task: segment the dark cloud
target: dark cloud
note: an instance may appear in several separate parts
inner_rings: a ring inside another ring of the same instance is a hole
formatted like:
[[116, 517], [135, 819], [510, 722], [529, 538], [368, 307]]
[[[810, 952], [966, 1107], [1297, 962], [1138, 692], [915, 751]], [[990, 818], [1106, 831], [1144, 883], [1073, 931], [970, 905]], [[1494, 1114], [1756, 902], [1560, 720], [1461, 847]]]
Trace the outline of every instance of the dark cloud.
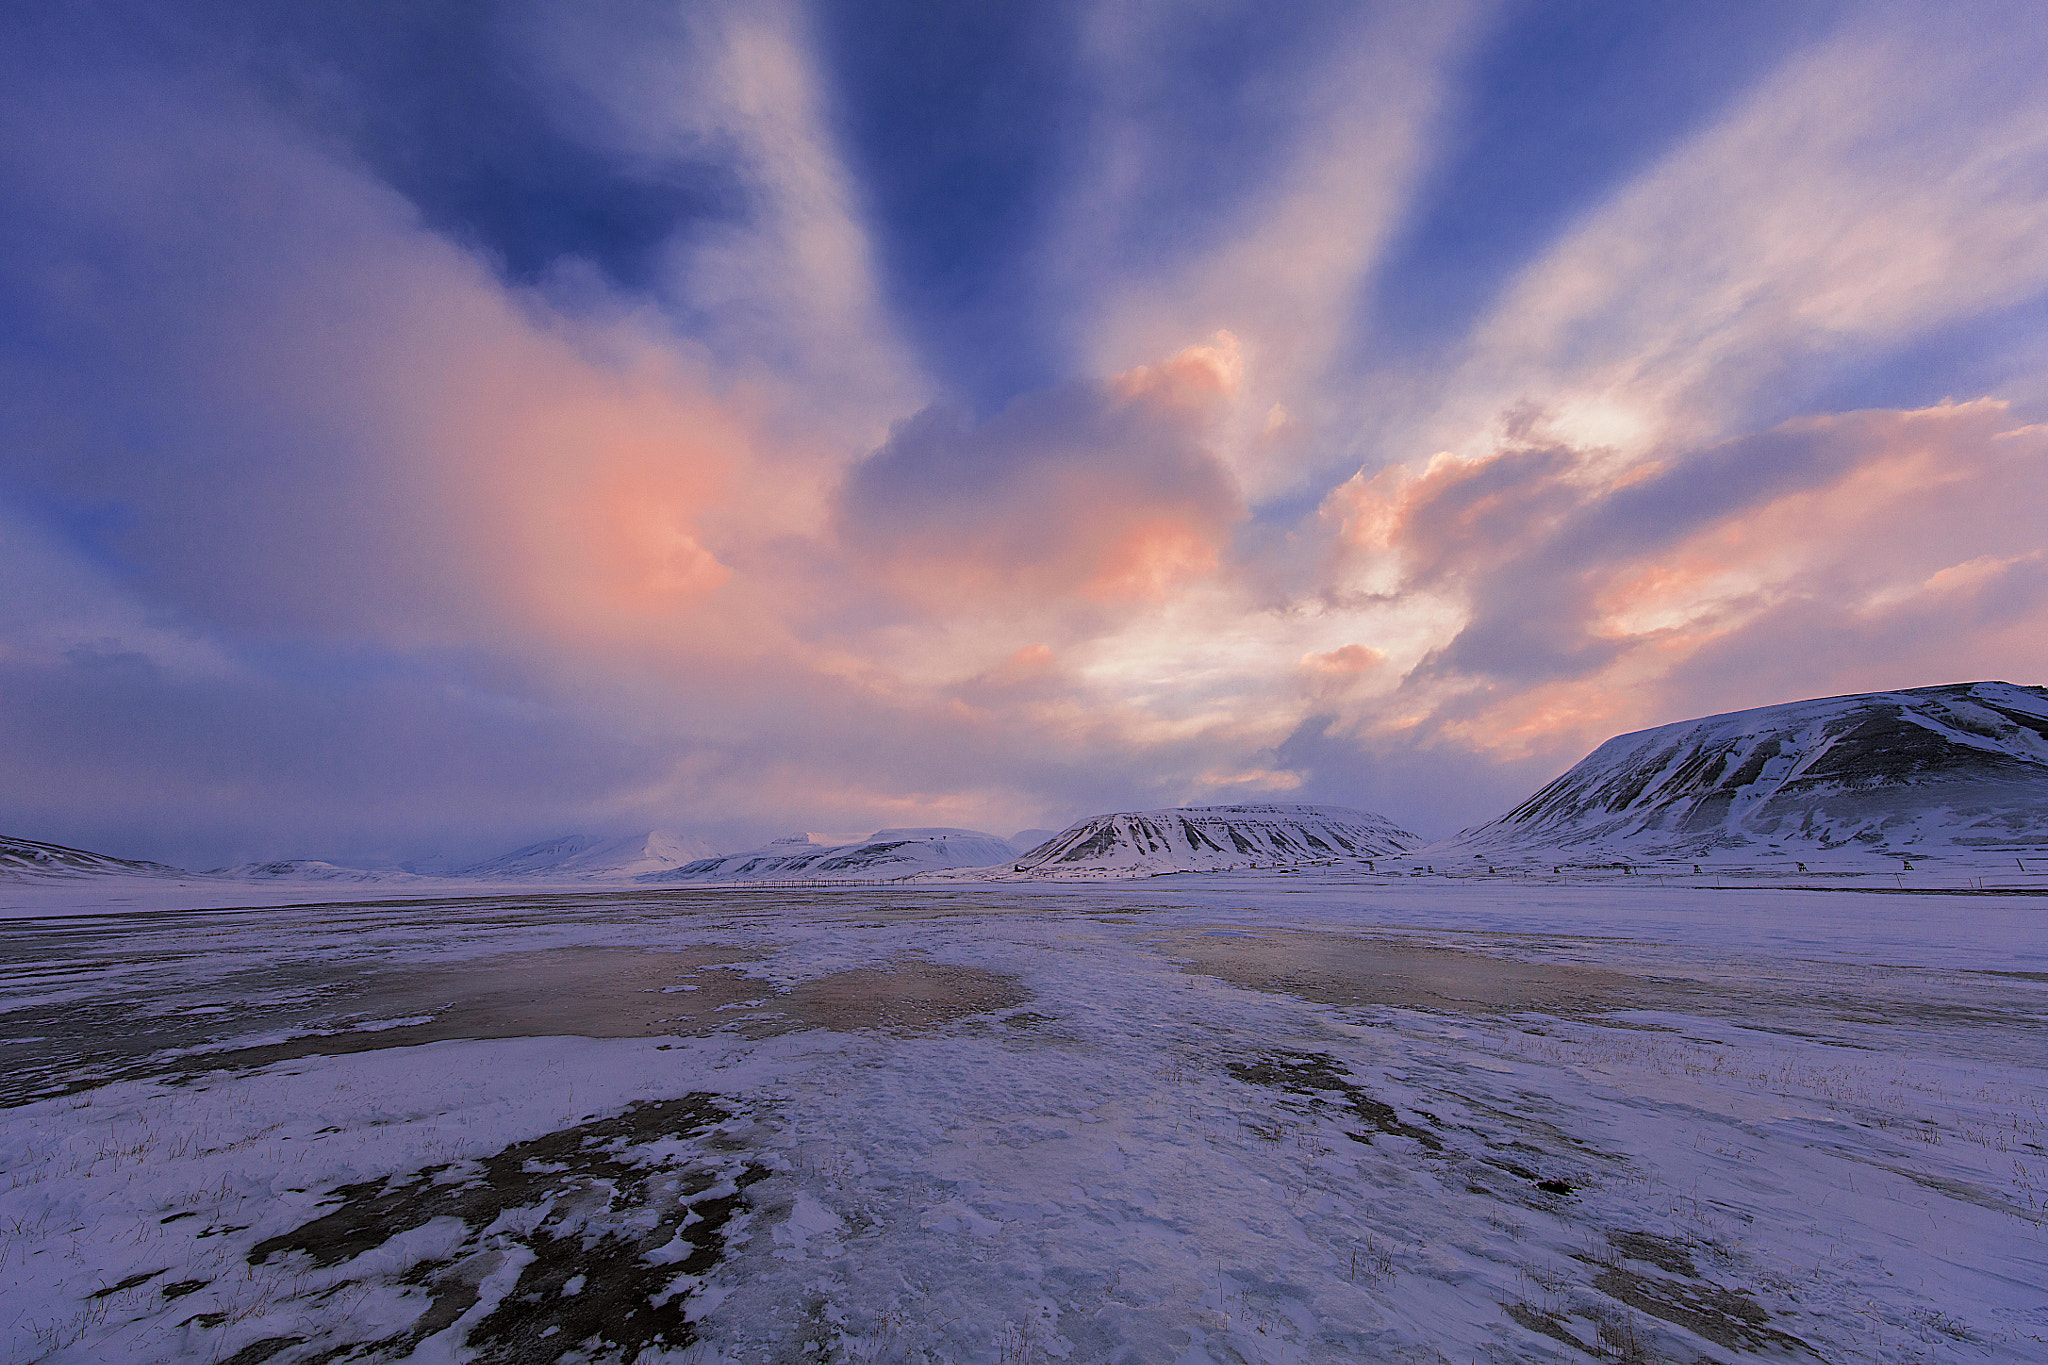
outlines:
[[[1102, 266], [1136, 269], [1215, 243], [1244, 199], [1260, 192], [1297, 130], [1291, 80], [1346, 41], [1362, 7], [1321, 1], [1291, 5], [1284, 24], [1256, 5], [1228, 4], [1105, 12], [1074, 0], [1034, 0], [998, 5], [935, 6], [916, 0], [861, 0], [815, 7], [841, 134], [873, 215], [889, 294], [931, 372], [980, 415], [993, 414], [1014, 398], [1073, 377], [1071, 319], [1046, 284], [1069, 263], [1046, 257], [1045, 244], [1075, 207], [1065, 199], [1075, 175], [1105, 144], [1104, 120], [1127, 120], [1146, 129], [1143, 157], [1121, 168], [1143, 180]], [[1098, 68], [1104, 46], [1130, 46], [1109, 79]]]
[[912, 0], [862, 0], [818, 7], [816, 15], [832, 80], [837, 122], [880, 232], [881, 260], [888, 291], [933, 371], [968, 401], [990, 412], [1020, 393], [1063, 378], [1055, 322], [1037, 309], [1031, 259], [1059, 180], [1087, 120], [1076, 65], [1085, 16], [1077, 3], [932, 6]]
[[540, 279], [566, 257], [591, 263], [619, 286], [655, 290], [667, 250], [679, 237], [741, 219], [750, 205], [728, 148], [672, 133], [657, 150], [566, 74], [555, 46], [571, 41], [614, 70], [645, 49], [686, 53], [691, 45], [682, 7], [645, 0], [610, 0], [577, 6], [573, 25], [548, 20], [549, 7], [522, 0], [483, 0], [479, 3], [325, 0], [279, 5], [256, 0], [218, 0], [185, 12], [279, 106], [317, 136], [341, 141], [373, 173], [412, 202], [427, 224], [493, 259], [516, 282]]

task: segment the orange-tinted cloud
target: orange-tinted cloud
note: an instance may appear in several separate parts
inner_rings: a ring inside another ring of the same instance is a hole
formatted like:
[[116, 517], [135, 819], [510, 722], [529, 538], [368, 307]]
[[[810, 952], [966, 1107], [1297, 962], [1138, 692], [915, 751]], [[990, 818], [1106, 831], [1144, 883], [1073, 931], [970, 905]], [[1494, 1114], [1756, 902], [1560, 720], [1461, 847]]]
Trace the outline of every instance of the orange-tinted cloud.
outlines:
[[1128, 372], [1101, 386], [1078, 384], [1027, 396], [982, 424], [951, 408], [931, 408], [899, 426], [885, 445], [851, 473], [839, 513], [842, 542], [912, 599], [942, 608], [1003, 599], [1054, 607], [1071, 600], [1105, 604], [1154, 602], [1178, 585], [1213, 571], [1245, 506], [1232, 477], [1204, 442], [1213, 416], [1236, 385], [1234, 354], [1221, 346], [1189, 349], [1164, 364]]
[[1309, 694], [1320, 701], [1332, 702], [1350, 693], [1369, 675], [1376, 673], [1387, 660], [1384, 651], [1353, 642], [1332, 650], [1304, 654], [1297, 665], [1297, 670]]
[[1354, 643], [1326, 652], [1311, 652], [1302, 657], [1299, 666], [1303, 673], [1324, 678], [1351, 679], [1377, 668], [1385, 661], [1385, 654], [1378, 649]]
[[743, 406], [717, 397], [684, 367], [649, 357], [619, 369], [594, 363], [554, 337], [509, 329], [474, 338], [467, 364], [433, 377], [438, 390], [424, 399], [433, 416], [427, 434], [462, 525], [474, 538], [491, 590], [528, 628], [568, 637], [646, 631], [704, 606], [733, 576], [710, 539], [705, 518], [718, 516], [754, 472], [757, 442]]

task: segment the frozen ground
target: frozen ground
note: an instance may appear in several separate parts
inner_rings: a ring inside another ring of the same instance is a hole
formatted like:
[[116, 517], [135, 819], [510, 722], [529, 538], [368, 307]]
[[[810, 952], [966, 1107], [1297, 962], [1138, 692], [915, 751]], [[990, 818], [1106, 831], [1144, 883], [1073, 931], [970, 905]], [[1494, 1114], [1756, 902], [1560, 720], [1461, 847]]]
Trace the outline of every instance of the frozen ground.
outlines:
[[1374, 885], [1215, 877], [1104, 885], [612, 892], [16, 920], [0, 940], [6, 1107], [0, 1109], [0, 1356], [11, 1361], [973, 1361], [2048, 1360], [2048, 898], [1655, 886]]

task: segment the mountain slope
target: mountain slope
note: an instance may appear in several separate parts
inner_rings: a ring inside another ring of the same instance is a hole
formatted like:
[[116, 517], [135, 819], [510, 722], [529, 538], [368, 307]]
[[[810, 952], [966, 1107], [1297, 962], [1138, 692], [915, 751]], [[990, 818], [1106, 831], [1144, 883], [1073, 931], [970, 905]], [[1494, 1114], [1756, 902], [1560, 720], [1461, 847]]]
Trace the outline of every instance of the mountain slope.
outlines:
[[860, 842], [835, 846], [818, 846], [802, 836], [788, 837], [751, 852], [697, 860], [673, 870], [642, 875], [638, 881], [667, 883], [713, 881], [893, 879], [925, 871], [1006, 864], [1017, 852], [1009, 841], [983, 832], [950, 828], [885, 829]]
[[1919, 856], [2048, 852], [2048, 690], [1994, 681], [1807, 700], [1687, 721], [1615, 737], [1505, 816], [1432, 847], [1431, 853], [1529, 854], [1609, 851], [1655, 857], [1736, 856], [1767, 851], [1855, 849]]
[[108, 875], [162, 877], [183, 877], [193, 875], [182, 869], [154, 862], [122, 859], [65, 846], [0, 836], [0, 875], [12, 878], [35, 877], [70, 877]]
[[1422, 840], [1377, 814], [1343, 807], [1279, 804], [1247, 804], [1104, 814], [1077, 823], [1015, 861], [1013, 870], [1041, 877], [1131, 877], [1173, 872], [1266, 869], [1357, 861], [1404, 852]]

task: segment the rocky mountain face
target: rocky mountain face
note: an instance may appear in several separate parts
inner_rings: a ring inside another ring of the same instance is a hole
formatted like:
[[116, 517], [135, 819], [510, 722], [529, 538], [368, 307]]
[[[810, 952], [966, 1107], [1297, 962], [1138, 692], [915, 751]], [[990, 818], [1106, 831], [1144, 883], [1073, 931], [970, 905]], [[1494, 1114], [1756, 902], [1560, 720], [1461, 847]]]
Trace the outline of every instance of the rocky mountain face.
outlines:
[[1504, 816], [1431, 847], [1430, 854], [1509, 857], [1582, 856], [1600, 851], [1654, 858], [1741, 857], [1775, 850], [2008, 859], [2014, 854], [2048, 855], [2048, 688], [1981, 682], [1800, 701], [1687, 721], [1616, 737]]
[[1376, 857], [1401, 854], [1420, 845], [1421, 839], [1378, 814], [1344, 807], [1282, 804], [1248, 804], [1105, 814], [1079, 822], [1014, 861], [1013, 871], [1039, 877], [1133, 877], [1175, 872], [1272, 869], [1365, 862]]
[[892, 879], [927, 871], [1004, 864], [1015, 858], [1016, 848], [1005, 838], [977, 831], [948, 828], [886, 829], [855, 843], [832, 846], [814, 844], [805, 836], [793, 836], [745, 853], [696, 860], [670, 871], [650, 873], [637, 879], [643, 882], [674, 883], [732, 881], [815, 881]]

